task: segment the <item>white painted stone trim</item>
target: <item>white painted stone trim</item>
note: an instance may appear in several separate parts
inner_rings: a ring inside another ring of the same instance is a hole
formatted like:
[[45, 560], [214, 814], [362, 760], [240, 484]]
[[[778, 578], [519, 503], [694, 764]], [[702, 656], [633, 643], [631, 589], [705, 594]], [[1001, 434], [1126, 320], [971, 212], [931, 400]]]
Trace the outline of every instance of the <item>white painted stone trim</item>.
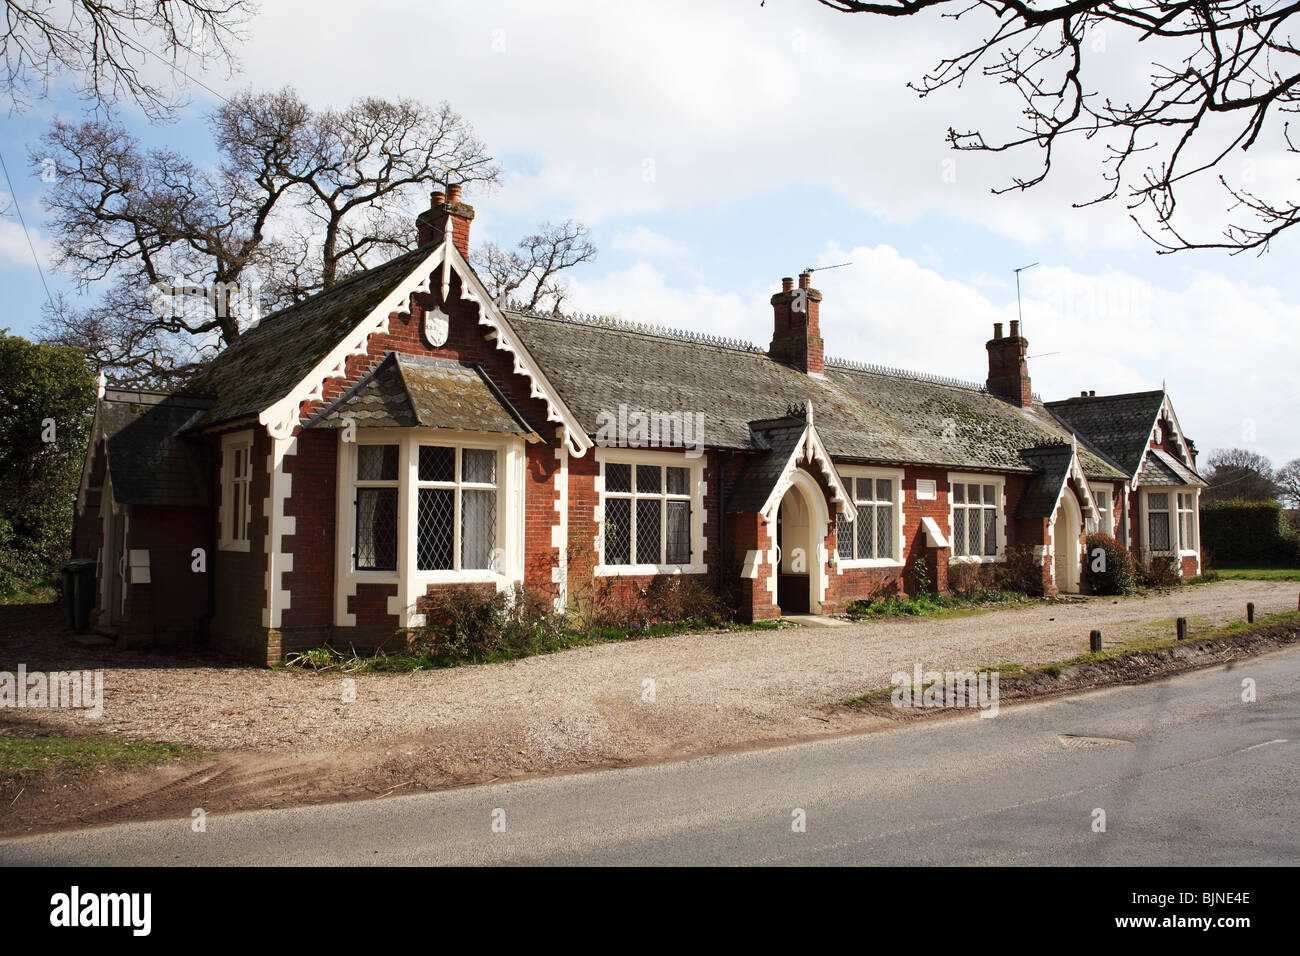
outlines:
[[285, 472], [285, 457], [297, 454], [297, 439], [271, 436], [271, 448], [266, 462], [269, 479], [269, 496], [263, 500], [263, 513], [267, 515], [268, 529], [264, 539], [264, 546], [267, 557], [267, 570], [265, 576], [266, 606], [263, 610], [263, 626], [274, 629], [281, 627], [283, 611], [291, 606], [291, 593], [282, 587], [284, 573], [293, 570], [293, 555], [282, 551], [284, 536], [296, 534], [296, 518], [284, 515], [284, 507], [292, 492], [292, 476]]

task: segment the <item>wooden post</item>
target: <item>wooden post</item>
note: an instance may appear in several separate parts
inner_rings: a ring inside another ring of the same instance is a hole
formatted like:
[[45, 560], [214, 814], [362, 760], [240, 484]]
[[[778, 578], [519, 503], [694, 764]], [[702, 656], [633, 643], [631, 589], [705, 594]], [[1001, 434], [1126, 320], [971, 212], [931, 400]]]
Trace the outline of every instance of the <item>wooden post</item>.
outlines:
[[1090, 652], [1097, 652], [1102, 650], [1102, 635], [1100, 630], [1095, 630], [1095, 629], [1090, 632]]
[[1179, 617], [1176, 621], [1177, 640], [1182, 641], [1186, 639], [1187, 633], [1187, 619], [1183, 617]]
[[1247, 603], [1246, 607], [1247, 623], [1254, 623], [1255, 611], [1255, 607], [1254, 603]]

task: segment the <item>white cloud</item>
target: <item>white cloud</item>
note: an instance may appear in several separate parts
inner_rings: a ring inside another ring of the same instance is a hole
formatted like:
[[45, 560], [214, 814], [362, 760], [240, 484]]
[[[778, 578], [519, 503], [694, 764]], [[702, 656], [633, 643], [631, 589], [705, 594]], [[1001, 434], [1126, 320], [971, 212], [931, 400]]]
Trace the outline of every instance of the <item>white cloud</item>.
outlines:
[[[21, 225], [13, 215], [12, 210], [0, 219], [0, 264], [22, 267], [34, 268], [32, 249]], [[31, 241], [44, 268], [48, 268], [51, 261], [52, 249], [46, 237], [38, 231], [31, 230]]]
[[[571, 214], [590, 223], [684, 206], [699, 207], [769, 195], [777, 202], [790, 185], [830, 188], [851, 205], [903, 223], [937, 211], [1032, 244], [1055, 237], [1076, 248], [1145, 246], [1120, 205], [1068, 212], [1070, 200], [1087, 199], [1102, 188], [1096, 161], [1101, 142], [1084, 143], [1057, 158], [1057, 174], [1034, 192], [993, 197], [989, 189], [1033, 169], [1035, 156], [953, 154], [943, 138], [948, 126], [994, 128], [1019, 115], [1017, 103], [994, 83], [920, 99], [905, 87], [984, 24], [926, 19], [897, 21], [840, 14], [819, 6], [740, 3], [591, 4], [560, 0], [546, 5], [376, 2], [363, 19], [339, 1], [265, 6], [241, 55], [245, 81], [264, 88], [294, 83], [312, 101], [335, 104], [364, 93], [448, 100], [475, 123], [494, 151], [537, 159], [528, 173], [514, 172], [496, 200], [526, 216], [559, 198]], [[1107, 54], [1107, 65], [1130, 66], [1136, 62], [1117, 51]], [[353, 68], [338, 70], [341, 57]]]
[[610, 242], [613, 249], [633, 256], [653, 258], [677, 258], [685, 253], [686, 247], [681, 243], [667, 236], [643, 226], [638, 226], [633, 229], [617, 231]]

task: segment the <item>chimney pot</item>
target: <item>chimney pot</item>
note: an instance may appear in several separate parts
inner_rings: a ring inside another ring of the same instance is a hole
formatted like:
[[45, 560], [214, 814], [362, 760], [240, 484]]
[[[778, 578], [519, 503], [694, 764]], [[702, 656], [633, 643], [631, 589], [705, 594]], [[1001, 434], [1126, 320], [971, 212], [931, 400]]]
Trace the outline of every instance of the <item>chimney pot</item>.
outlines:
[[1003, 322], [994, 322], [994, 339], [1001, 339], [1003, 336]]
[[462, 186], [459, 184], [448, 185], [447, 192], [447, 201], [450, 203], [457, 203], [461, 201], [461, 194]]
[[1020, 334], [1020, 324], [1019, 320], [1010, 320], [1010, 337], [1018, 337]]
[[1081, 390], [1080, 395], [1080, 397], [1088, 397], [1088, 392], [1085, 390]]
[[789, 292], [793, 290], [794, 286], [794, 279], [791, 277], [782, 277], [782, 292]]
[[799, 276], [799, 288], [804, 289], [808, 289], [810, 285], [811, 272], [802, 272]]
[[436, 209], [445, 204], [446, 198], [445, 193], [440, 190], [436, 190], [431, 193], [431, 198], [430, 209]]

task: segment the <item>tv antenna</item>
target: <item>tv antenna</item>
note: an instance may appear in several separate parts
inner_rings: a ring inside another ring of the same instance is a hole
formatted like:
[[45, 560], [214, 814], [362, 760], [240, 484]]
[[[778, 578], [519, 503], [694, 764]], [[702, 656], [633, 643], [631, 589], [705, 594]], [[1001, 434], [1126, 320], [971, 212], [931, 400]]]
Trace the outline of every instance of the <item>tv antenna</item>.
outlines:
[[802, 271], [805, 273], [811, 273], [817, 271], [826, 271], [852, 265], [853, 263], [850, 261], [834, 265], [819, 267], [807, 267]]
[[1040, 263], [1036, 262], [1029, 265], [1014, 269], [1016, 283], [1018, 319], [1020, 323], [1021, 333], [1023, 337], [1024, 331], [1023, 316], [1021, 302], [1020, 279], [1020, 273], [1035, 267]]

